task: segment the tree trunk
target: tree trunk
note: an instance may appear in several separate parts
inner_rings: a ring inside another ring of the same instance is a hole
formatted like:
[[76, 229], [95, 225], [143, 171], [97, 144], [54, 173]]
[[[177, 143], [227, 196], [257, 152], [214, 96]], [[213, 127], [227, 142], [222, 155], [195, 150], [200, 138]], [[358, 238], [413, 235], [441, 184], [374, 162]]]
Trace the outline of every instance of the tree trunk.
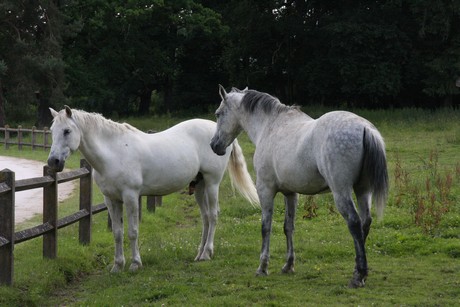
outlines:
[[168, 78], [165, 83], [164, 86], [164, 103], [163, 105], [164, 111], [170, 112], [173, 108], [173, 82]]
[[35, 92], [38, 105], [36, 127], [41, 128], [46, 127], [44, 126], [50, 127], [52, 121], [52, 117], [49, 109], [50, 105], [49, 104], [49, 100], [43, 96], [40, 92]]
[[140, 102], [138, 112], [139, 115], [148, 115], [149, 113], [150, 106], [151, 102], [152, 91], [150, 88], [146, 87], [143, 90], [143, 91], [140, 96]]

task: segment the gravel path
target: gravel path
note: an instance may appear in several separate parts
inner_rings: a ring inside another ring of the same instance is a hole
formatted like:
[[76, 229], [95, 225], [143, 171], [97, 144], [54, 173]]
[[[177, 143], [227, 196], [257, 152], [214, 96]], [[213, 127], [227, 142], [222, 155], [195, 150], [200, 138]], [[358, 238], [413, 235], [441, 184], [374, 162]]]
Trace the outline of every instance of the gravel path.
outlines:
[[[17, 192], [15, 195], [15, 224], [18, 224], [32, 218], [35, 214], [42, 213], [43, 209], [43, 189], [41, 188]], [[43, 176], [43, 168], [46, 162], [41, 162], [25, 159], [2, 156], [0, 156], [0, 171], [6, 168], [16, 173], [15, 174], [15, 180], [18, 180]], [[75, 185], [75, 181], [59, 184], [58, 195], [59, 202], [69, 197], [73, 192]]]

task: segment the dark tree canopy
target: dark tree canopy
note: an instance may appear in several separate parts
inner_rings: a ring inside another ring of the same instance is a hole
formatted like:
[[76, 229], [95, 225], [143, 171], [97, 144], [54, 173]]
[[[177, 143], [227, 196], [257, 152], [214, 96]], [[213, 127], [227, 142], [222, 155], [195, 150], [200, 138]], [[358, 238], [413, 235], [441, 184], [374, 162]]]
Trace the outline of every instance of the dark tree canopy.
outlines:
[[368, 107], [422, 107], [459, 106], [460, 88], [455, 84], [460, 77], [460, 0], [375, 1], [263, 0], [231, 1], [187, 0], [134, 0], [3, 0], [0, 5], [0, 126], [9, 121], [18, 122], [35, 118], [38, 125], [48, 125], [48, 106], [60, 107], [65, 103], [78, 107], [111, 115], [146, 115], [150, 112], [202, 112], [218, 102], [217, 84], [251, 88], [271, 93], [286, 103], [299, 105], [314, 104]]

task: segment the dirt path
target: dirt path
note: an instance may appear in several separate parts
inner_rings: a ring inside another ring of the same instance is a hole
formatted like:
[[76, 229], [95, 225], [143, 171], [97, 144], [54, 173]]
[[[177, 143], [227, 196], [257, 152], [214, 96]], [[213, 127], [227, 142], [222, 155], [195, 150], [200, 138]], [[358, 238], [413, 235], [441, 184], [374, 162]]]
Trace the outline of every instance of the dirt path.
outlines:
[[[43, 209], [43, 192], [42, 188], [35, 189], [18, 192], [15, 195], [15, 224], [18, 224], [32, 218], [35, 214], [42, 213]], [[15, 172], [15, 180], [19, 180], [28, 178], [41, 177], [43, 176], [43, 167], [46, 163], [25, 159], [2, 156], [0, 156], [0, 171], [7, 168], [14, 172]], [[59, 202], [69, 197], [73, 192], [75, 185], [74, 181], [59, 184], [58, 195]]]

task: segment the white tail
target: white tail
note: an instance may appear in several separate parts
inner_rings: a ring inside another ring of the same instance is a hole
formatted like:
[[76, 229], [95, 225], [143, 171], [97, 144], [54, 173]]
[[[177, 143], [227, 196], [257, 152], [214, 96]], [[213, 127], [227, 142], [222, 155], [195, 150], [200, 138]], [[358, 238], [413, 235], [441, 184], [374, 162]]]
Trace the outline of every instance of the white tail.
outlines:
[[247, 165], [241, 148], [236, 138], [233, 143], [233, 148], [232, 150], [228, 167], [229, 173], [231, 180], [232, 187], [236, 188], [252, 205], [256, 207], [260, 207], [260, 204], [256, 188], [252, 179], [247, 169]]

